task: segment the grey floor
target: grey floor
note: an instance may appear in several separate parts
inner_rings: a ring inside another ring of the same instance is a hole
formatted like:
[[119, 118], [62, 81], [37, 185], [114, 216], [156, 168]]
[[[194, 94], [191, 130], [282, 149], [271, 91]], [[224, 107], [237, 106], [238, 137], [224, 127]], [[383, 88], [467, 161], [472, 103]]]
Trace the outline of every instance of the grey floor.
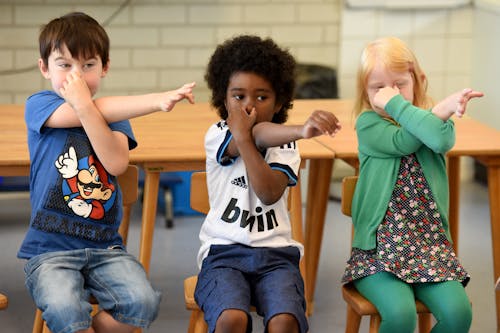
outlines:
[[[151, 278], [155, 287], [163, 292], [163, 297], [159, 316], [147, 332], [153, 333], [166, 332], [186, 332], [189, 314], [183, 303], [183, 278], [196, 273], [195, 257], [199, 245], [198, 232], [202, 221], [202, 217], [176, 217], [174, 229], [164, 229], [163, 215], [158, 214], [157, 220], [151, 269]], [[463, 264], [473, 277], [466, 290], [473, 304], [474, 317], [471, 332], [479, 333], [496, 332], [495, 312], [488, 196], [487, 187], [471, 181], [465, 181], [461, 185], [460, 225], [460, 256]], [[30, 333], [35, 309], [32, 302], [24, 287], [23, 262], [16, 258], [16, 253], [27, 226], [29, 215], [29, 202], [26, 195], [7, 196], [0, 194], [0, 290], [9, 296], [9, 309], [0, 312], [0, 333]], [[341, 297], [339, 280], [349, 251], [350, 227], [349, 220], [340, 213], [338, 201], [330, 201], [328, 207], [315, 296], [315, 312], [310, 318], [310, 333], [344, 332], [345, 324], [345, 305]], [[139, 233], [141, 206], [137, 204], [134, 209], [128, 250], [136, 255], [138, 251], [137, 238]], [[263, 331], [259, 318], [254, 317], [255, 332]], [[365, 318], [361, 332], [367, 332]]]

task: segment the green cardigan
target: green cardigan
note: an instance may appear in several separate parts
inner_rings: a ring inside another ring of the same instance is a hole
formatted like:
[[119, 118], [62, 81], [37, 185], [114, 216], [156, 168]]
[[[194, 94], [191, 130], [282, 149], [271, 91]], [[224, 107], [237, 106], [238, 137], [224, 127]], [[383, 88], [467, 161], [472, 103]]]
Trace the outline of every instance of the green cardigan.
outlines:
[[455, 134], [454, 125], [451, 120], [443, 121], [427, 110], [420, 109], [404, 99], [400, 94], [390, 100], [386, 106], [385, 110], [396, 122], [379, 116], [374, 110], [367, 110], [360, 114], [356, 122], [356, 129], [359, 145], [360, 172], [353, 199], [352, 208], [352, 218], [355, 231], [352, 246], [361, 249], [368, 250], [376, 247], [376, 232], [379, 225], [383, 220], [396, 182], [400, 165], [401, 157], [414, 153], [422, 167], [424, 175], [429, 185], [440, 214], [447, 238], [451, 242], [448, 220], [449, 200], [449, 190], [446, 170], [445, 153], [451, 149], [455, 142]]

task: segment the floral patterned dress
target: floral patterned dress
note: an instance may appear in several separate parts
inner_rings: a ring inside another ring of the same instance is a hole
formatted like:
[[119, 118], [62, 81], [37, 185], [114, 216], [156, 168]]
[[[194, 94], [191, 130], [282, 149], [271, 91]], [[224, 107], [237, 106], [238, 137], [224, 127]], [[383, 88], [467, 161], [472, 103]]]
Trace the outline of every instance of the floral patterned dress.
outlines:
[[377, 248], [370, 250], [352, 249], [351, 257], [348, 262], [341, 282], [345, 283], [383, 271], [389, 272], [408, 283], [414, 283], [437, 282], [453, 280], [459, 281], [465, 286], [470, 278], [468, 274], [460, 264], [444, 232], [439, 212], [421, 168], [415, 155], [411, 154], [402, 158], [397, 180], [384, 220], [379, 226], [377, 232]]

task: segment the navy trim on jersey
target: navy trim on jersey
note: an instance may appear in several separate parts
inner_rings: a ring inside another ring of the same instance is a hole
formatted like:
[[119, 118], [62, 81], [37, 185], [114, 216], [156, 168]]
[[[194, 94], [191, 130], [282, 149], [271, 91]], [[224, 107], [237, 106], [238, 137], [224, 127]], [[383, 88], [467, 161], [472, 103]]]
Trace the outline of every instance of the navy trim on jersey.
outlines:
[[288, 176], [289, 180], [288, 186], [295, 186], [297, 183], [298, 179], [297, 175], [293, 172], [292, 168], [288, 165], [277, 163], [271, 163], [269, 164], [272, 169], [280, 171], [284, 173]]
[[232, 138], [232, 133], [228, 130], [226, 133], [226, 135], [217, 152], [216, 161], [220, 164], [224, 166], [230, 165], [234, 163], [235, 159], [235, 158], [225, 155], [225, 153], [230, 142]]
[[297, 148], [296, 143], [296, 141], [291, 141], [293, 142], [290, 142], [286, 144], [280, 146], [281, 149], [295, 149]]

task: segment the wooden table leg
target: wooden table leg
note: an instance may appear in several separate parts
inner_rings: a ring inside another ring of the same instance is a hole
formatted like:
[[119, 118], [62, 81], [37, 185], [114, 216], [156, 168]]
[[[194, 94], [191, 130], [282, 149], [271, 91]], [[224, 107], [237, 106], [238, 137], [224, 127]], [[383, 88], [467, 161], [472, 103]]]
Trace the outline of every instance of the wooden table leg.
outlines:
[[453, 247], [456, 255], [458, 256], [459, 246], [459, 211], [460, 189], [460, 156], [449, 156], [448, 159], [447, 170], [448, 168], [449, 191], [450, 195], [449, 214], [449, 228], [453, 243]]
[[307, 189], [305, 239], [306, 275], [307, 281], [305, 295], [308, 302], [307, 307], [309, 316], [313, 313], [314, 307], [314, 294], [322, 240], [331, 178], [333, 165], [333, 159], [321, 159], [319, 160], [311, 159], [309, 165], [308, 190]]
[[[494, 164], [493, 163], [488, 165], [488, 181], [489, 199], [491, 223], [492, 245], [493, 252], [494, 278], [494, 283], [500, 276], [500, 160], [496, 160]], [[500, 291], [495, 291], [496, 310], [497, 332], [500, 332]]]
[[[500, 157], [494, 156], [496, 157], [476, 157], [477, 160], [487, 167], [488, 189], [489, 194], [490, 216], [490, 220], [492, 240], [493, 262], [493, 267], [494, 279], [492, 285], [493, 290], [493, 285], [500, 276]], [[496, 315], [497, 333], [500, 333], [500, 291], [495, 291]]]
[[[291, 218], [292, 234], [292, 238], [300, 243], [305, 244], [304, 237], [303, 211], [302, 204], [301, 183], [300, 178], [295, 187], [291, 188], [289, 194], [289, 209]], [[308, 288], [307, 287], [306, 266], [307, 267], [306, 261], [307, 259], [305, 255], [300, 262], [300, 271], [303, 279], [304, 285], [304, 289]], [[309, 303], [306, 297], [306, 304]], [[306, 316], [308, 313], [306, 310]]]
[[160, 173], [152, 171], [145, 170], [145, 174], [143, 198], [143, 208], [142, 217], [141, 234], [139, 256], [139, 260], [144, 267], [145, 271], [149, 274], [152, 250], [153, 238], [156, 215]]

